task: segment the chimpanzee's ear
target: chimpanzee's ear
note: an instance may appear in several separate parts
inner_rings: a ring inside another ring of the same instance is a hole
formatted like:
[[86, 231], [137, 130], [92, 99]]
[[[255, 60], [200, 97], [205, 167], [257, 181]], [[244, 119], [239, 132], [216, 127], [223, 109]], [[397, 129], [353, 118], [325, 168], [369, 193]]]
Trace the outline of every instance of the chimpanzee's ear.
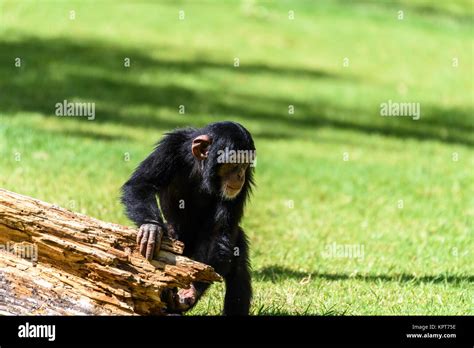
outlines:
[[212, 142], [212, 138], [208, 135], [204, 134], [206, 135], [201, 135], [193, 139], [192, 146], [192, 152], [194, 157], [195, 157], [199, 160], [203, 160], [207, 158], [208, 157], [209, 147], [210, 146]]

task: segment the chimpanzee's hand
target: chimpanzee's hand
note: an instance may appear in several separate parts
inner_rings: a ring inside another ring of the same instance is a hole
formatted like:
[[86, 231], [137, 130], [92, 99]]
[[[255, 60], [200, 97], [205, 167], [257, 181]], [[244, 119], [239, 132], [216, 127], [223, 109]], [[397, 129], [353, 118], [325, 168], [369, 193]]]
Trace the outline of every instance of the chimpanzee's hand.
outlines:
[[137, 235], [137, 244], [139, 247], [140, 253], [150, 261], [153, 257], [156, 246], [160, 247], [163, 234], [164, 230], [160, 225], [151, 223], [141, 225]]

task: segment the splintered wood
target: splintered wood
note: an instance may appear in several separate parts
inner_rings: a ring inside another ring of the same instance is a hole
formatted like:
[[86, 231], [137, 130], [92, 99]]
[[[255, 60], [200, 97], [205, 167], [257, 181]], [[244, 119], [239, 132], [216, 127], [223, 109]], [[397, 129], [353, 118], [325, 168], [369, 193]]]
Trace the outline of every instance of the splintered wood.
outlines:
[[166, 315], [166, 304], [160, 298], [162, 291], [171, 288], [186, 288], [194, 281], [206, 282], [221, 281], [220, 276], [209, 266], [181, 256], [184, 247], [181, 242], [164, 238], [160, 250], [155, 250], [155, 259], [149, 262], [140, 255], [135, 246], [136, 229], [102, 221], [80, 214], [75, 213], [45, 202], [2, 189], [0, 189], [0, 314], [29, 315]]

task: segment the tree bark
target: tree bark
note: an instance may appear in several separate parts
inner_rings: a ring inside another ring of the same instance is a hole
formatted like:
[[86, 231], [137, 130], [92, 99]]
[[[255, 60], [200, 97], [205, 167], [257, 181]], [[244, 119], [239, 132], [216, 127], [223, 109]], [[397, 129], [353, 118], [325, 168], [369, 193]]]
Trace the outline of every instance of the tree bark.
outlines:
[[220, 276], [209, 266], [181, 256], [184, 246], [181, 242], [163, 237], [161, 249], [155, 251], [155, 258], [150, 262], [141, 256], [135, 246], [136, 229], [94, 219], [27, 196], [0, 189], [0, 314], [34, 315], [166, 315], [166, 305], [159, 296], [166, 289], [189, 287], [192, 281], [206, 282], [221, 281]]

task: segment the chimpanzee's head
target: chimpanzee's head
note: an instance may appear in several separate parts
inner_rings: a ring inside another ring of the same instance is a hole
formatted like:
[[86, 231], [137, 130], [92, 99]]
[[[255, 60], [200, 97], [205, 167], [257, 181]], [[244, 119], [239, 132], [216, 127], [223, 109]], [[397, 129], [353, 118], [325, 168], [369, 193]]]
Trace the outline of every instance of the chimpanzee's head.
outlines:
[[250, 188], [253, 183], [253, 168], [256, 163], [256, 154], [253, 140], [249, 132], [240, 124], [233, 122], [217, 122], [209, 125], [197, 131], [192, 141], [192, 153], [199, 163], [200, 169], [203, 179], [203, 188], [208, 192], [212, 194], [219, 194], [224, 200], [232, 200], [238, 197], [239, 195], [245, 197]]

